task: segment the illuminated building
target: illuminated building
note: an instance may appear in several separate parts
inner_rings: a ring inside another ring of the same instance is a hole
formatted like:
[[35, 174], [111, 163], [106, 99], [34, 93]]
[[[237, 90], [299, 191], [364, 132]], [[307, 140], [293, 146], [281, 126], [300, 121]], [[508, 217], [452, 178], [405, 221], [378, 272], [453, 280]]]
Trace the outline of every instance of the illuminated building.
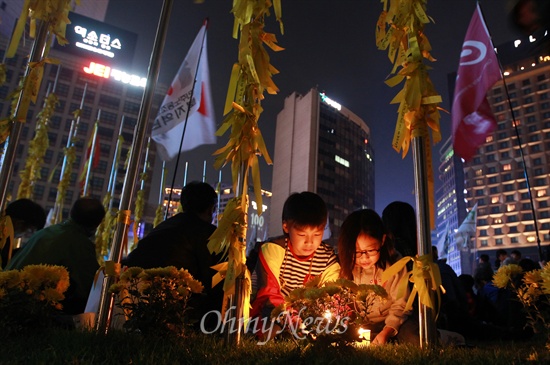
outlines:
[[[495, 259], [496, 249], [519, 250], [523, 256], [538, 261], [539, 257], [536, 234], [535, 219], [538, 227], [543, 255], [550, 240], [550, 125], [550, 52], [544, 39], [536, 40], [533, 36], [496, 47], [503, 66], [510, 101], [509, 102], [503, 81], [496, 83], [487, 95], [497, 122], [497, 129], [489, 135], [472, 160], [464, 164], [464, 171], [466, 210], [470, 210], [478, 203], [476, 237], [472, 240], [471, 257], [473, 267], [477, 257], [483, 253], [488, 254], [492, 263]], [[526, 169], [523, 160], [516, 135], [510, 105], [513, 110], [523, 151]], [[533, 201], [532, 205], [524, 170], [527, 171]], [[439, 226], [439, 233], [442, 233], [443, 226]]]
[[[439, 178], [442, 183], [441, 187], [436, 191], [436, 217], [438, 237], [436, 240], [432, 240], [432, 246], [442, 241], [442, 247], [438, 247], [439, 257], [447, 259], [447, 263], [451, 266], [458, 275], [465, 273], [469, 273], [468, 268], [469, 253], [456, 246], [454, 234], [466, 216], [466, 212], [464, 194], [464, 176], [461, 159], [455, 154], [452, 145], [452, 141], [450, 137], [440, 148]], [[465, 266], [462, 271], [463, 261]]]
[[304, 95], [293, 93], [285, 99], [284, 108], [277, 116], [272, 186], [273, 196], [270, 215], [269, 236], [282, 235], [281, 215], [284, 202], [289, 195], [294, 192], [310, 191], [318, 193], [327, 203], [332, 237], [328, 242], [334, 244], [341, 225], [348, 214], [360, 208], [374, 208], [374, 153], [370, 137], [370, 129], [364, 121], [348, 109], [334, 101], [314, 88]]
[[[123, 166], [135, 133], [135, 128], [144, 90], [144, 75], [137, 76], [123, 71], [132, 63], [137, 35], [76, 13], [70, 13], [71, 24], [67, 28], [67, 38], [73, 40], [68, 46], [52, 46], [49, 57], [60, 60], [61, 67], [46, 63], [36, 105], [32, 104], [28, 111], [26, 125], [22, 128], [20, 142], [17, 149], [13, 173], [8, 188], [9, 193], [14, 200], [21, 180], [19, 174], [24, 167], [28, 152], [29, 143], [33, 138], [38, 114], [42, 109], [47, 90], [55, 84], [55, 93], [60, 100], [48, 125], [49, 147], [45, 156], [39, 179], [34, 186], [33, 199], [48, 211], [54, 206], [64, 153], [75, 111], [79, 109], [85, 86], [87, 87], [84, 104], [77, 130], [76, 159], [64, 203], [63, 217], [67, 217], [69, 209], [80, 194], [78, 176], [83, 168], [88, 142], [92, 133], [94, 123], [100, 114], [97, 143], [100, 151], [99, 163], [91, 172], [88, 195], [101, 199], [106, 195], [119, 133], [124, 139], [115, 187], [113, 206], [118, 207], [126, 170]], [[21, 42], [15, 57], [6, 59], [7, 71], [7, 82], [0, 87], [0, 118], [6, 118], [10, 110], [9, 94], [15, 90], [26, 69], [28, 53], [33, 40], [26, 39], [25, 43]], [[146, 206], [144, 220], [152, 224], [156, 206]], [[151, 112], [156, 112], [165, 91], [155, 93]], [[152, 168], [156, 154], [152, 142], [148, 158]], [[144, 186], [146, 203], [151, 181], [149, 177]], [[6, 39], [1, 37], [1, 57], [7, 47]], [[166, 90], [167, 86], [158, 85], [157, 90]], [[143, 167], [144, 150], [139, 163]], [[124, 124], [120, 127], [123, 116]]]

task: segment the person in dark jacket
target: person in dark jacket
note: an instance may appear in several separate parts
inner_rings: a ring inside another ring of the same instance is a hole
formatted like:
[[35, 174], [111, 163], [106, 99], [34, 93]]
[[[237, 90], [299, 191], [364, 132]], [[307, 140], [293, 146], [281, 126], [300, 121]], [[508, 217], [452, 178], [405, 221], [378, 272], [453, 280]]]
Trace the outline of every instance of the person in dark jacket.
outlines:
[[[219, 262], [220, 258], [210, 253], [207, 246], [209, 238], [216, 228], [212, 221], [218, 198], [216, 192], [209, 184], [202, 182], [191, 182], [182, 189], [180, 201], [183, 211], [168, 219], [157, 226], [147, 235], [139, 241], [137, 246], [121, 263], [130, 267], [140, 267], [146, 269], [171, 266], [186, 269], [195, 279], [200, 281], [204, 287], [204, 295], [199, 298], [192, 298], [189, 304], [192, 318], [200, 322], [202, 316], [212, 310], [221, 310], [223, 295], [222, 283], [212, 289], [212, 278], [216, 272], [211, 267]], [[208, 316], [208, 318], [218, 318], [215, 316]]]
[[61, 303], [65, 314], [73, 315], [83, 313], [85, 308], [94, 277], [99, 267], [93, 242], [90, 238], [95, 234], [95, 230], [105, 216], [105, 211], [102, 204], [98, 199], [85, 197], [77, 199], [71, 209], [69, 219], [62, 223], [50, 226], [35, 233], [17, 254], [12, 258], [5, 270], [20, 269], [28, 265], [43, 264], [63, 266], [67, 268], [69, 274], [70, 286], [65, 294], [65, 298]]
[[[29, 199], [21, 198], [9, 203], [5, 210], [5, 217], [9, 216], [12, 222], [14, 238], [22, 238], [24, 242], [31, 235], [36, 231], [41, 229], [45, 226], [46, 220], [46, 214], [44, 210], [40, 205]], [[0, 269], [6, 266], [7, 264], [19, 249], [18, 247], [15, 247], [15, 242], [11, 242], [8, 236], [4, 241], [0, 241], [1, 255]]]

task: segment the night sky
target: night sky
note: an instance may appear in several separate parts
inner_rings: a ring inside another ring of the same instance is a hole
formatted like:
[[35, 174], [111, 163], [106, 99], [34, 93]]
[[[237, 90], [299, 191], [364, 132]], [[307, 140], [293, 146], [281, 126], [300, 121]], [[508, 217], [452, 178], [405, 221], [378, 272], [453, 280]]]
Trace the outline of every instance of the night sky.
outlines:
[[[371, 130], [371, 138], [375, 151], [375, 209], [380, 213], [387, 204], [395, 200], [407, 201], [414, 206], [414, 188], [412, 151], [403, 159], [391, 146], [396, 121], [397, 105], [388, 104], [403, 85], [390, 88], [383, 83], [393, 68], [386, 51], [377, 50], [375, 43], [375, 25], [383, 7], [379, 0], [282, 0], [283, 36], [273, 15], [266, 20], [265, 31], [277, 34], [278, 44], [286, 50], [276, 53], [269, 50], [272, 65], [281, 72], [273, 78], [280, 90], [278, 95], [265, 94], [259, 125], [273, 159], [276, 117], [283, 106], [284, 98], [294, 92], [304, 94], [315, 86], [366, 121]], [[237, 61], [237, 40], [232, 38], [233, 16], [230, 12], [232, 1], [205, 0], [203, 4], [194, 4], [192, 0], [175, 0], [158, 81], [170, 84], [205, 18], [210, 18], [208, 34], [208, 50], [212, 91], [217, 123], [221, 123], [224, 104], [232, 65]], [[436, 22], [426, 25], [425, 32], [432, 46], [432, 54], [438, 61], [431, 63], [430, 78], [443, 98], [442, 108], [451, 111], [446, 76], [456, 70], [464, 36], [475, 7], [475, 0], [429, 0], [426, 13]], [[161, 0], [111, 0], [104, 21], [139, 34], [132, 73], [146, 76], [162, 2]], [[227, 134], [218, 139], [218, 145], [203, 146], [181, 155], [177, 181], [183, 182], [184, 162], [189, 161], [188, 180], [201, 180], [204, 160], [207, 166], [206, 182], [217, 182], [219, 172], [213, 168], [213, 152], [227, 143]], [[508, 22], [506, 0], [485, 0], [480, 3], [495, 45], [512, 40], [521, 34]], [[261, 160], [262, 187], [271, 190], [272, 167]], [[443, 142], [450, 136], [451, 115], [442, 112], [441, 125]], [[437, 185], [440, 143], [433, 147], [436, 184]], [[225, 167], [222, 172], [222, 182], [231, 183], [229, 169]], [[171, 182], [174, 166], [172, 162], [166, 181]], [[157, 172], [161, 163], [157, 161]]]

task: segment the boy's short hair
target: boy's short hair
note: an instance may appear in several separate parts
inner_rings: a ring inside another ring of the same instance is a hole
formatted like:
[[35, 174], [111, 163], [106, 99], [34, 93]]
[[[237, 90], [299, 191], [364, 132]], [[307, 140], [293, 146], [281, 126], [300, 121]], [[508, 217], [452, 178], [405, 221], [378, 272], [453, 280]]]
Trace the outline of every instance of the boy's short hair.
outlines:
[[180, 203], [184, 212], [192, 212], [198, 214], [202, 213], [215, 206], [218, 200], [217, 194], [213, 187], [204, 182], [192, 181], [185, 186], [182, 190]]
[[497, 258], [501, 255], [507, 255], [507, 253], [505, 249], [498, 249], [496, 252], [496, 256]]
[[99, 199], [88, 197], [82, 197], [77, 199], [73, 205], [70, 212], [70, 218], [76, 223], [87, 228], [92, 229], [96, 229], [99, 225], [103, 219], [106, 213], [102, 203]]
[[324, 227], [326, 224], [328, 214], [326, 205], [323, 199], [315, 193], [305, 191], [307, 192], [296, 193], [292, 193], [285, 201], [282, 212], [282, 221], [300, 226], [313, 227]]

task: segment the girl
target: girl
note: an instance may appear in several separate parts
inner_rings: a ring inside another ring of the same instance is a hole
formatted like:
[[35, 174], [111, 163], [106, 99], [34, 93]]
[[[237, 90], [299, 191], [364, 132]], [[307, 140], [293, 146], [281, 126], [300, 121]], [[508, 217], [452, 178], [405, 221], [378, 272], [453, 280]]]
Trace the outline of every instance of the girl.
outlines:
[[371, 338], [375, 334], [372, 344], [386, 344], [390, 338], [395, 337], [400, 342], [405, 342], [417, 345], [420, 343], [417, 324], [416, 327], [412, 321], [407, 321], [408, 315], [404, 310], [409, 294], [408, 290], [403, 296], [398, 297], [398, 283], [407, 273], [405, 268], [397, 275], [383, 282], [381, 278], [383, 272], [400, 258], [397, 254], [392, 254], [393, 250], [385, 233], [383, 222], [377, 213], [370, 209], [364, 209], [351, 213], [342, 224], [338, 241], [338, 253], [341, 269], [341, 277], [353, 281], [358, 284], [376, 284], [382, 286], [388, 294], [387, 300], [376, 300], [372, 312], [368, 318], [371, 322]]

